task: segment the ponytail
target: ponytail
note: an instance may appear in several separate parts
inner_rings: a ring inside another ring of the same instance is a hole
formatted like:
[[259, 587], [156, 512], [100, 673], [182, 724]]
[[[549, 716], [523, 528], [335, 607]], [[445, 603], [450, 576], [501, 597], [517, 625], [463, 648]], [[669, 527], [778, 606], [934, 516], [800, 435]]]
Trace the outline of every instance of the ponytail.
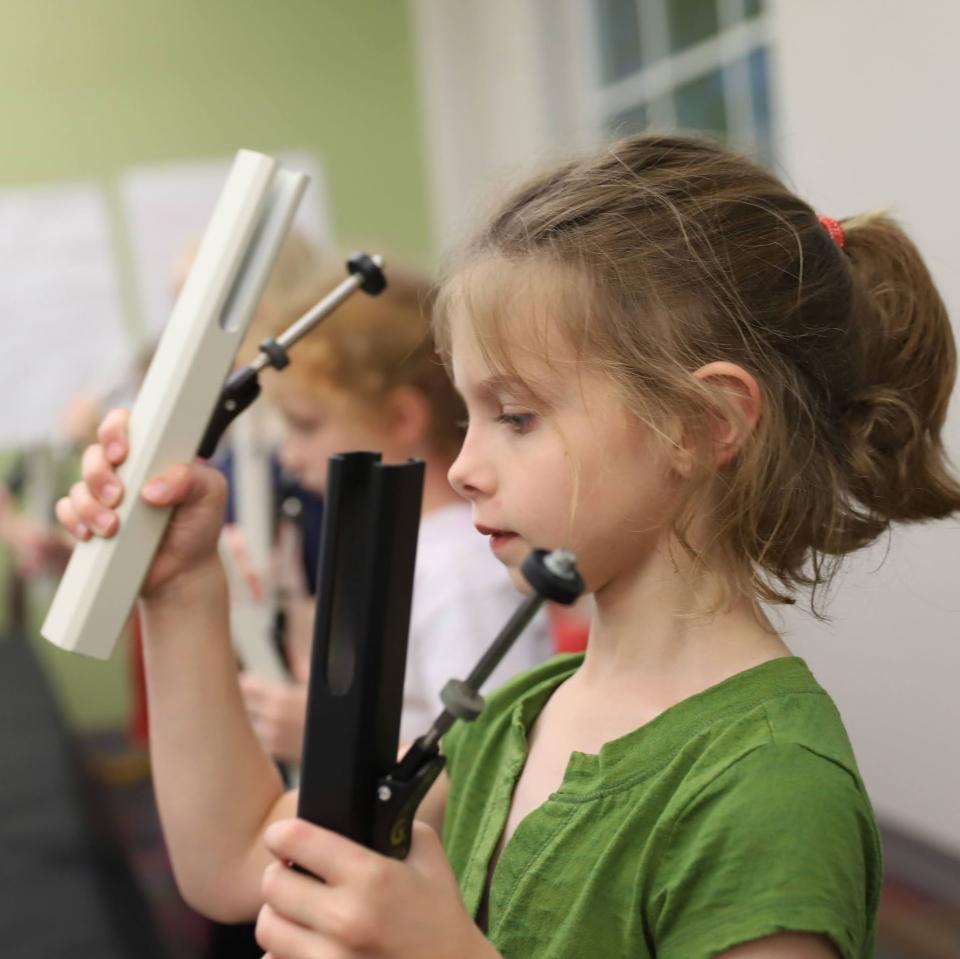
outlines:
[[847, 525], [848, 544], [838, 543], [839, 551], [847, 551], [875, 538], [892, 521], [906, 522], [940, 518], [960, 510], [960, 486], [948, 470], [941, 435], [956, 372], [956, 350], [947, 312], [915, 245], [892, 219], [884, 215], [864, 215], [844, 222], [845, 254], [849, 257], [854, 277], [851, 324], [863, 349], [863, 380], [847, 401], [842, 423], [845, 437], [845, 469], [851, 494], [863, 508]]

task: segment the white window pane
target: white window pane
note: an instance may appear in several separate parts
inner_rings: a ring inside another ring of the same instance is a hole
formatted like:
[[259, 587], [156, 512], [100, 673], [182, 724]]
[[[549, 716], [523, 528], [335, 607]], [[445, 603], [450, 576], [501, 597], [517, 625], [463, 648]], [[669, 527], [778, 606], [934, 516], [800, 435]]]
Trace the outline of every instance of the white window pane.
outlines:
[[758, 48], [751, 53], [748, 59], [753, 112], [753, 120], [756, 142], [760, 145], [769, 149], [772, 145], [772, 136], [770, 106], [768, 56], [767, 51], [763, 48]]
[[613, 82], [639, 70], [643, 65], [636, 0], [594, 0], [601, 69], [604, 82]]
[[727, 129], [727, 121], [722, 74], [719, 69], [678, 87], [674, 92], [674, 103], [677, 125], [682, 129], [718, 133], [725, 133]]
[[667, 8], [671, 51], [676, 52], [715, 36], [719, 29], [716, 0], [668, 0]]

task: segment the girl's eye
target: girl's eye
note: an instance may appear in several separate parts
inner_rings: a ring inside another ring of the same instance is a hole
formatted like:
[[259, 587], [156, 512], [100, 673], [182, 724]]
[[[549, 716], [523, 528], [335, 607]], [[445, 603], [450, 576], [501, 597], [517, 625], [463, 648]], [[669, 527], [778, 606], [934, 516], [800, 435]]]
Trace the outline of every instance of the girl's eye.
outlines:
[[522, 434], [529, 431], [533, 424], [535, 416], [531, 413], [502, 413], [496, 418], [496, 422], [508, 426], [513, 432]]
[[307, 420], [287, 417], [287, 425], [290, 430], [297, 435], [306, 436], [318, 431], [323, 425], [323, 420]]

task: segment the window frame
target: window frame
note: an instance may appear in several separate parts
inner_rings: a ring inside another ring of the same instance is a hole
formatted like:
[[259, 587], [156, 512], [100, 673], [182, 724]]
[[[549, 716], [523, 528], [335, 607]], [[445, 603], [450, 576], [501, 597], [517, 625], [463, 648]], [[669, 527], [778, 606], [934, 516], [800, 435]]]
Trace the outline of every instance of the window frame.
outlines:
[[776, 117], [769, 117], [769, 143], [758, 138], [749, 58], [757, 49], [766, 52], [768, 84], [767, 101], [771, 106], [769, 61], [772, 53], [769, 1], [759, 13], [747, 17], [748, 0], [717, 0], [718, 33], [676, 52], [669, 49], [668, 0], [635, 0], [640, 31], [641, 51], [645, 66], [614, 81], [604, 81], [599, 23], [593, 0], [565, 0], [571, 8], [569, 15], [575, 17], [585, 84], [583, 124], [590, 128], [597, 143], [611, 135], [617, 118], [633, 110], [645, 109], [649, 130], [677, 130], [674, 92], [691, 82], [721, 70], [726, 130], [704, 132], [722, 135], [733, 147], [751, 150], [776, 150]]

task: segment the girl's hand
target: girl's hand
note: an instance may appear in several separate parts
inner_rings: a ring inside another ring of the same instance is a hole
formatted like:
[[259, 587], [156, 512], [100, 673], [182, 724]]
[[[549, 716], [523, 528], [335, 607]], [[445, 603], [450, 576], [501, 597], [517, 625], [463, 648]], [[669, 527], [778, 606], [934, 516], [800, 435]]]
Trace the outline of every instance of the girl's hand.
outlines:
[[257, 569], [252, 557], [243, 531], [237, 523], [230, 523], [224, 526], [222, 534], [222, 541], [242, 580], [249, 592], [249, 596], [254, 602], [261, 603], [267, 599], [263, 570]]
[[[464, 909], [456, 881], [434, 829], [415, 821], [412, 847], [407, 860], [399, 861], [380, 855], [330, 831], [297, 819], [275, 822], [264, 834], [268, 848], [280, 861], [266, 868], [262, 885], [264, 903], [257, 922], [256, 938], [271, 959], [318, 959], [322, 957], [378, 959], [405, 957], [420, 959], [490, 959], [498, 955]], [[283, 864], [293, 860], [313, 875], [303, 875]]]
[[5, 538], [12, 548], [17, 570], [23, 575], [29, 577], [41, 575], [58, 575], [62, 573], [72, 551], [73, 546], [57, 528], [51, 529], [27, 516], [14, 517], [14, 521], [8, 524]]
[[307, 686], [297, 683], [280, 683], [244, 671], [238, 680], [246, 709], [257, 737], [269, 755], [282, 762], [299, 762], [301, 758], [305, 721]]
[[287, 623], [286, 652], [292, 676], [296, 682], [305, 685], [309, 682], [316, 602], [314, 597], [307, 595], [303, 597], [289, 597], [286, 606]]
[[[216, 470], [199, 461], [173, 466], [146, 484], [139, 493], [144, 501], [156, 507], [177, 506], [142, 586], [142, 596], [155, 595], [187, 573], [216, 558], [218, 534], [223, 522], [226, 494], [225, 480]], [[77, 539], [85, 541], [96, 535], [108, 538], [116, 533], [120, 523], [115, 508], [121, 503], [126, 492], [115, 471], [128, 455], [128, 410], [113, 410], [105, 418], [98, 430], [99, 443], [89, 446], [84, 453], [82, 463], [82, 480], [72, 487], [69, 495], [56, 503], [56, 515], [61, 524]]]

